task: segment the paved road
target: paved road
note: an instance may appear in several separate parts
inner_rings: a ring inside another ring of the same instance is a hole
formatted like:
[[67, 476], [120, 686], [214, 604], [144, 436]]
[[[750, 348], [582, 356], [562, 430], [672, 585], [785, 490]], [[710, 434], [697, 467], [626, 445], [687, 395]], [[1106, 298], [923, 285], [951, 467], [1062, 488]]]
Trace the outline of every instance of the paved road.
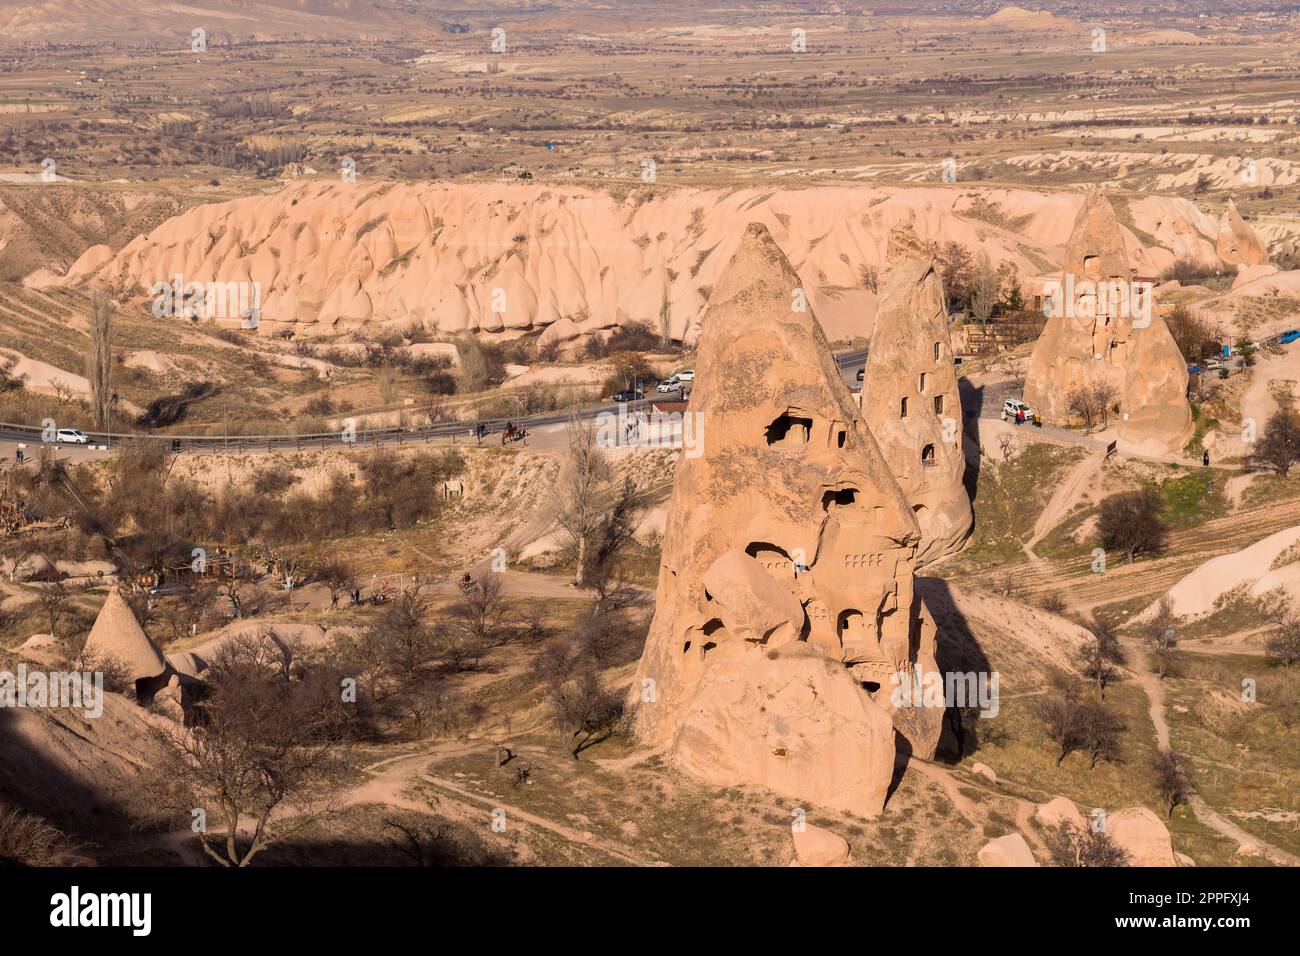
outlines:
[[[382, 444], [459, 444], [476, 443], [473, 432], [476, 425], [483, 424], [489, 431], [482, 443], [499, 442], [505, 419], [489, 419], [438, 423], [430, 426], [357, 430], [355, 443], [360, 447]], [[231, 450], [247, 451], [294, 450], [335, 447], [342, 443], [338, 432], [306, 436], [287, 435], [214, 437], [206, 436], [181, 437], [175, 438], [173, 447], [182, 452], [210, 453]], [[531, 432], [546, 429], [556, 431], [574, 416], [590, 421], [603, 413], [617, 413], [621, 405], [612, 401], [515, 419]], [[19, 443], [26, 444], [25, 454], [34, 455], [42, 443], [39, 428], [0, 427], [0, 459], [13, 459]], [[57, 450], [77, 460], [92, 460], [106, 456], [113, 443], [135, 436], [127, 435], [92, 436], [92, 445], [56, 444]], [[856, 387], [856, 373], [865, 361], [866, 349], [837, 353], [836, 360], [844, 381]], [[648, 408], [654, 399], [667, 400], [675, 397], [672, 392], [661, 396], [651, 391], [651, 397], [624, 405], [629, 412]], [[170, 436], [142, 433], [138, 437], [165, 441]]]

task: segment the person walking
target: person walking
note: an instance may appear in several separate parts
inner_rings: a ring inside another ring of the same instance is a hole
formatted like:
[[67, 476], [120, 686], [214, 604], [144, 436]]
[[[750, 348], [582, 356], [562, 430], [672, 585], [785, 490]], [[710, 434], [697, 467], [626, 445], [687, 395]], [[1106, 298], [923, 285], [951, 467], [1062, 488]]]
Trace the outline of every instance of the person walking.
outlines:
[[1208, 449], [1203, 450], [1202, 463], [1203, 467], [1208, 468], [1210, 464], [1210, 458], [1209, 454]]

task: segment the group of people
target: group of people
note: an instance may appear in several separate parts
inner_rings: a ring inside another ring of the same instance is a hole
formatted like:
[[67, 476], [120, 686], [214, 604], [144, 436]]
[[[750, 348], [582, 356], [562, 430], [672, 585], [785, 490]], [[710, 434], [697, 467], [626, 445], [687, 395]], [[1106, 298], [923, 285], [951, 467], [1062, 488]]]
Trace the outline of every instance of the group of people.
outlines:
[[[502, 431], [502, 445], [515, 441], [527, 438], [527, 430], [521, 426], [517, 426], [511, 421], [507, 421]], [[472, 435], [479, 441], [488, 434], [489, 430], [487, 425], [483, 423], [476, 423], [471, 431]]]

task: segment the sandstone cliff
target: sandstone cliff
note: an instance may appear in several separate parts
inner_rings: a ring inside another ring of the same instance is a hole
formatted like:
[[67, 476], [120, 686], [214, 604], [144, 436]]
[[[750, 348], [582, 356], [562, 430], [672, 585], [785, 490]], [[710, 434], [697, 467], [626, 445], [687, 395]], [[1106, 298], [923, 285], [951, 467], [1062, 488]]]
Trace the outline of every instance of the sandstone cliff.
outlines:
[[[891, 228], [909, 222], [923, 241], [954, 241], [986, 252], [994, 263], [1011, 262], [1025, 278], [1058, 260], [1081, 196], [1006, 189], [956, 189], [846, 186], [785, 190], [640, 187], [620, 196], [578, 187], [541, 184], [342, 183], [316, 179], [287, 186], [278, 193], [201, 206], [165, 222], [118, 251], [89, 249], [61, 281], [77, 285], [99, 280], [118, 293], [146, 294], [155, 282], [257, 282], [261, 290], [262, 333], [292, 329], [302, 336], [414, 326], [449, 335], [469, 330], [506, 335], [545, 329], [544, 337], [567, 343], [637, 320], [691, 343], [698, 337], [701, 316], [747, 222], [762, 222], [786, 252], [820, 321], [831, 337], [869, 336], [876, 303], [870, 275], [882, 265]], [[1213, 262], [1217, 223], [1186, 201], [1149, 197], [1129, 203], [1136, 224], [1168, 245], [1143, 252], [1155, 272], [1182, 255]]]

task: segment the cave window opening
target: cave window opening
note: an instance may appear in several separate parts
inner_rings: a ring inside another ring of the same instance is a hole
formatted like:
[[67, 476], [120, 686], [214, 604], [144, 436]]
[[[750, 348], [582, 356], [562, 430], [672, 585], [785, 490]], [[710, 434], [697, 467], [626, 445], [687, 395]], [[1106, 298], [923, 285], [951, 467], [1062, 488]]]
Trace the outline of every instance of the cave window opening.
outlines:
[[807, 445], [810, 441], [813, 422], [811, 418], [797, 416], [785, 413], [773, 421], [766, 429], [766, 440], [768, 445], [796, 446]]
[[822, 500], [823, 510], [829, 512], [837, 508], [853, 506], [857, 500], [857, 490], [853, 488], [844, 488], [826, 491]]

